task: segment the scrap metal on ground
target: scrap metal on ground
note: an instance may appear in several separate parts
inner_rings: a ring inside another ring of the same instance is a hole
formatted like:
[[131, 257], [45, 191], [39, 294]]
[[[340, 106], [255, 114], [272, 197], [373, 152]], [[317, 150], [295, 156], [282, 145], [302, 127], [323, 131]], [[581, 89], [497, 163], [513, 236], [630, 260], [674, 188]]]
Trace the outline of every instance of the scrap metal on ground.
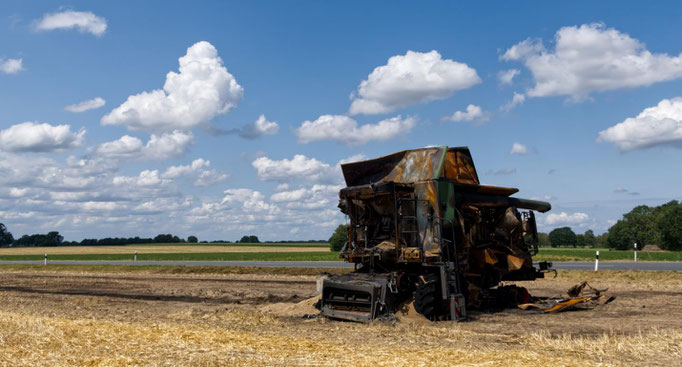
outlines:
[[570, 288], [567, 293], [568, 297], [542, 298], [534, 298], [534, 303], [526, 303], [517, 305], [520, 309], [527, 310], [535, 309], [544, 312], [559, 312], [577, 308], [586, 309], [590, 309], [610, 302], [615, 299], [615, 296], [605, 293], [608, 289], [601, 290], [591, 287], [587, 282], [583, 282]]

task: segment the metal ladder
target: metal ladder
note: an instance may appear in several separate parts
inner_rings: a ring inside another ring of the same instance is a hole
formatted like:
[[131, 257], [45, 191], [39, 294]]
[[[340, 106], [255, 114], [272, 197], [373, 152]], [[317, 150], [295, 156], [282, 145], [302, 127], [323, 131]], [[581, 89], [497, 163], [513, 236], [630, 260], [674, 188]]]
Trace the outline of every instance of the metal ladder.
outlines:
[[[459, 265], [457, 250], [455, 242], [454, 223], [451, 223], [451, 228], [453, 228], [452, 241], [442, 237], [438, 238], [439, 244], [441, 247], [441, 252], [447, 260], [440, 267], [441, 288], [442, 299], [449, 302], [450, 314], [450, 319], [456, 321], [462, 321], [466, 320], [466, 300], [460, 289], [460, 280], [458, 277]], [[452, 244], [452, 254], [449, 253], [449, 246], [442, 246], [449, 243]], [[441, 234], [443, 229], [442, 222], [442, 218], [436, 218], [440, 222]]]

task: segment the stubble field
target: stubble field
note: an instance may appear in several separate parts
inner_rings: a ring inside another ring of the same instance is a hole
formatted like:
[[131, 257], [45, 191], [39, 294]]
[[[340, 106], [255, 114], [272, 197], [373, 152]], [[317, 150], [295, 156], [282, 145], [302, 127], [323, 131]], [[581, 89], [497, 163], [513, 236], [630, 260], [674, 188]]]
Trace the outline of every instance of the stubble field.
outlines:
[[536, 296], [556, 296], [583, 279], [598, 287], [607, 287], [618, 299], [595, 310], [545, 314], [515, 310], [486, 314], [474, 314], [472, 321], [463, 323], [425, 321], [416, 315], [400, 315], [398, 323], [378, 322], [366, 325], [305, 316], [315, 314], [311, 298], [315, 296], [315, 270], [284, 270], [252, 269], [245, 274], [233, 273], [171, 274], [162, 268], [126, 271], [126, 267], [102, 269], [59, 267], [56, 271], [32, 268], [4, 267], [0, 272], [0, 365], [128, 366], [133, 365], [170, 366], [185, 365], [208, 366], [230, 365], [249, 366], [295, 365], [314, 366], [354, 365], [363, 366], [466, 365], [470, 366], [607, 365], [677, 365], [682, 357], [682, 273], [644, 272], [560, 272], [559, 277], [524, 284]]

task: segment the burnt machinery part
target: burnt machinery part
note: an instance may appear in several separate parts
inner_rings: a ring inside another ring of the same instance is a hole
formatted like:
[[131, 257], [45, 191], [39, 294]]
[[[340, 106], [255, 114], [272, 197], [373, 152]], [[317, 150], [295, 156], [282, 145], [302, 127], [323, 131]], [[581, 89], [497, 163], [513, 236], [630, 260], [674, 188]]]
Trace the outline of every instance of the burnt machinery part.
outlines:
[[341, 165], [346, 185], [339, 193], [339, 209], [348, 216], [348, 240], [340, 253], [340, 258], [355, 264], [355, 271], [349, 274], [331, 277], [322, 283], [321, 314], [331, 318], [367, 322], [393, 311], [413, 299], [415, 310], [431, 320], [466, 320], [466, 307], [478, 307], [482, 304], [494, 307], [503, 307], [528, 297], [528, 293], [513, 287], [499, 287], [502, 281], [518, 281], [535, 280], [551, 269], [549, 264], [540, 264], [540, 271], [533, 265], [532, 256], [536, 254], [538, 241], [534, 211], [547, 212], [552, 208], [550, 203], [511, 197], [520, 190], [515, 188], [481, 185], [469, 148], [444, 146], [402, 151], [383, 157]]

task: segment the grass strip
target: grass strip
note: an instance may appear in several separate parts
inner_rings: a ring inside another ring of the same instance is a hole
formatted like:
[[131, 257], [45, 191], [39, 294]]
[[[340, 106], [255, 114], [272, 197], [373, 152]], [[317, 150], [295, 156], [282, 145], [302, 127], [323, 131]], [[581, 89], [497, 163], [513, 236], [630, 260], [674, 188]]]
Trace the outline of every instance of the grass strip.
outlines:
[[[605, 249], [581, 248], [540, 248], [539, 253], [534, 258], [535, 261], [590, 261], [594, 260], [596, 251], [600, 250], [600, 261], [613, 261], [618, 260], [625, 261], [634, 259], [634, 251], [624, 251]], [[638, 261], [682, 261], [682, 252], [648, 252], [638, 251]]]

